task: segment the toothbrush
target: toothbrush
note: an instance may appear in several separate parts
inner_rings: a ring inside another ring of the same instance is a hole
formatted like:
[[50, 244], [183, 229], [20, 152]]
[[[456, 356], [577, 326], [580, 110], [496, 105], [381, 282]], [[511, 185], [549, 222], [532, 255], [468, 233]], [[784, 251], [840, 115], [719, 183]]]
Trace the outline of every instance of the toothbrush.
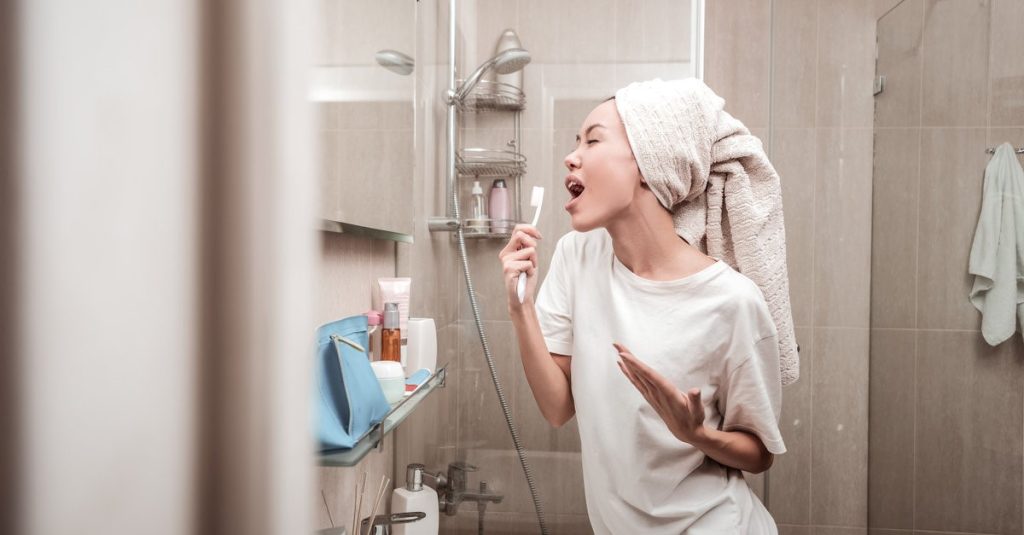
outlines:
[[[544, 188], [535, 186], [532, 190], [530, 205], [536, 208], [532, 222], [532, 226], [536, 227], [539, 221], [543, 200]], [[523, 303], [525, 299], [527, 275], [524, 271], [519, 276], [517, 289], [520, 303]]]

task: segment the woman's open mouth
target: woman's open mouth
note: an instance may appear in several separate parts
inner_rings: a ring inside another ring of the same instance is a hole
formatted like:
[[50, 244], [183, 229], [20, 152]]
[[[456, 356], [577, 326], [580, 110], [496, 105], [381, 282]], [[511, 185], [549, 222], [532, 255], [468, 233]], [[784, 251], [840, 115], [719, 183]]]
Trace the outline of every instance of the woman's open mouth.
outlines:
[[584, 192], [585, 188], [581, 183], [573, 178], [570, 178], [567, 182], [566, 186], [570, 194], [571, 198], [564, 208], [567, 210], [574, 205]]

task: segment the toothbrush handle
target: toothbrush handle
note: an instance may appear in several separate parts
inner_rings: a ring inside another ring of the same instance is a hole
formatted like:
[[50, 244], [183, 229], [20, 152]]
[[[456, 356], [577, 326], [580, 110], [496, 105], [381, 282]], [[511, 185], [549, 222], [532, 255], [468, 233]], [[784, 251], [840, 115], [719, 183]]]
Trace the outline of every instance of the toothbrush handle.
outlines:
[[[525, 301], [526, 286], [527, 280], [527, 274], [524, 272], [519, 274], [517, 289], [518, 297], [521, 304]], [[543, 199], [541, 199], [541, 202], [537, 205], [531, 226], [536, 227], [539, 221]]]

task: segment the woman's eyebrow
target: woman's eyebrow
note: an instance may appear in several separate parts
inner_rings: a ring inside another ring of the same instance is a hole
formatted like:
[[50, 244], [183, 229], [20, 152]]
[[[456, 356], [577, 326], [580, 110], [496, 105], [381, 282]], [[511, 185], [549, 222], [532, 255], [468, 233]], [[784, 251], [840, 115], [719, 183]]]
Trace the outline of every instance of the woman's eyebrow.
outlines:
[[[590, 131], [597, 127], [601, 127], [604, 128], [606, 127], [602, 124], [601, 123], [597, 123], [590, 125], [586, 130], [584, 134], [585, 135], [589, 135]], [[577, 133], [575, 140], [576, 138], [577, 144], [580, 140], [580, 137]]]

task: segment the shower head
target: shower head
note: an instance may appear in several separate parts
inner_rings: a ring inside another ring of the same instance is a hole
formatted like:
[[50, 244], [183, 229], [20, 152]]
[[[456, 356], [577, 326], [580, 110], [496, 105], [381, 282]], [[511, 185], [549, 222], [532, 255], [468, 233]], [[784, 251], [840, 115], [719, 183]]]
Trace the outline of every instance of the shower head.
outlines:
[[408, 75], [413, 72], [414, 64], [414, 59], [405, 54], [394, 50], [387, 49], [378, 51], [374, 56], [378, 64], [392, 72], [402, 75]]
[[455, 95], [456, 100], [462, 100], [473, 88], [478, 83], [480, 78], [487, 69], [492, 68], [500, 74], [509, 74], [517, 71], [525, 67], [531, 60], [530, 54], [527, 50], [520, 48], [512, 48], [504, 51], [488, 60], [482, 64], [464, 81], [462, 85], [457, 91]]

